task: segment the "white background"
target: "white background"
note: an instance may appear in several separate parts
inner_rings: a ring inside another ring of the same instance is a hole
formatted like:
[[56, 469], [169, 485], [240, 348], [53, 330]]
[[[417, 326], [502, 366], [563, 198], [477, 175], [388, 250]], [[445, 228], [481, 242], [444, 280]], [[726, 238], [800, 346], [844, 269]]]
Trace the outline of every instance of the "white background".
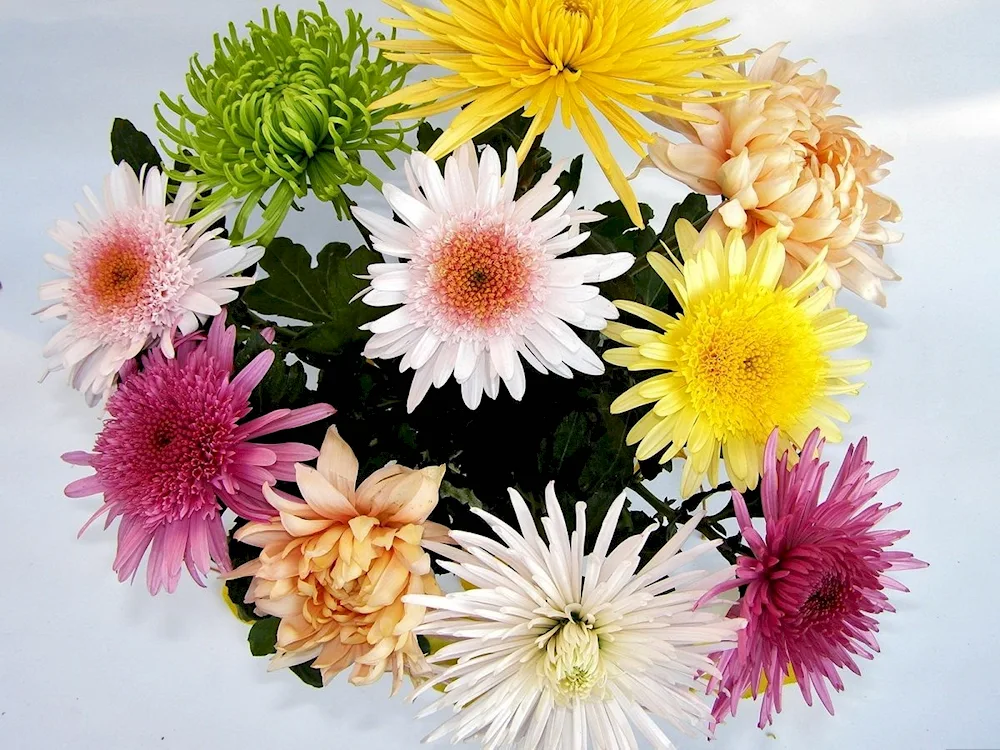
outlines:
[[[70, 217], [83, 183], [97, 186], [109, 167], [108, 132], [113, 116], [127, 116], [153, 134], [152, 105], [159, 91], [180, 92], [190, 52], [210, 49], [211, 32], [256, 16], [255, 4], [233, 0], [0, 0], [0, 365], [2, 411], [0, 500], [0, 748], [171, 748], [314, 747], [415, 748], [434, 720], [414, 721], [415, 706], [388, 698], [388, 683], [357, 690], [340, 679], [321, 692], [304, 686], [289, 674], [271, 674], [246, 651], [245, 626], [233, 619], [216, 594], [184, 581], [176, 595], [151, 598], [142, 585], [118, 585], [111, 569], [115, 537], [94, 527], [80, 542], [74, 537], [99, 500], [68, 500], [61, 489], [82, 472], [58, 461], [62, 451], [90, 448], [100, 418], [56, 376], [39, 386], [40, 346], [55, 328], [32, 320], [37, 283], [51, 277], [40, 256], [57, 248], [44, 233], [57, 217]], [[884, 495], [903, 502], [891, 525], [914, 530], [903, 546], [932, 563], [930, 569], [902, 574], [913, 593], [893, 597], [900, 612], [883, 617], [882, 654], [835, 699], [837, 717], [806, 707], [794, 692], [769, 735], [756, 730], [753, 705], [720, 729], [715, 747], [721, 749], [1000, 748], [997, 580], [1000, 507], [995, 490], [1000, 260], [996, 213], [1000, 148], [1000, 2], [990, 0], [720, 0], [707, 10], [733, 16], [734, 49], [791, 39], [790, 56], [815, 58], [843, 91], [844, 111], [863, 123], [867, 137], [898, 157], [884, 189], [903, 204], [907, 239], [888, 254], [905, 281], [889, 286], [886, 312], [842, 296], [872, 327], [863, 352], [875, 361], [864, 394], [849, 405], [857, 416], [846, 435], [870, 434], [872, 454], [882, 467], [903, 469]], [[285, 230], [314, 249], [331, 239], [357, 240], [351, 225], [338, 225], [327, 207], [312, 205]], [[638, 180], [639, 195], [661, 212], [684, 193], [668, 180], [651, 174]], [[611, 195], [591, 162], [582, 196], [588, 206]], [[556, 129], [546, 143], [562, 156], [582, 151], [579, 139]], [[387, 11], [373, 0], [352, 2], [373, 22]], [[704, 741], [679, 739], [682, 748], [704, 748]], [[376, 193], [361, 199], [376, 207]]]

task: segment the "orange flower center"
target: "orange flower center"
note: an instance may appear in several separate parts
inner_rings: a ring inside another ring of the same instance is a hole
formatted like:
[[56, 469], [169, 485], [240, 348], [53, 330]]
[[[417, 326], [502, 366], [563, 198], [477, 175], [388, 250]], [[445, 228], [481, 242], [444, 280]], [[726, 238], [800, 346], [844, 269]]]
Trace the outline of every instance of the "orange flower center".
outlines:
[[491, 327], [517, 311], [527, 302], [530, 296], [530, 283], [533, 270], [526, 253], [515, 238], [509, 236], [502, 226], [487, 227], [463, 227], [449, 234], [432, 254], [430, 278], [433, 292], [446, 315], [457, 323], [471, 324], [477, 327]]
[[138, 303], [150, 270], [148, 261], [138, 247], [130, 243], [119, 240], [105, 249], [92, 265], [87, 280], [91, 297], [95, 300], [97, 307], [102, 310], [125, 309]]

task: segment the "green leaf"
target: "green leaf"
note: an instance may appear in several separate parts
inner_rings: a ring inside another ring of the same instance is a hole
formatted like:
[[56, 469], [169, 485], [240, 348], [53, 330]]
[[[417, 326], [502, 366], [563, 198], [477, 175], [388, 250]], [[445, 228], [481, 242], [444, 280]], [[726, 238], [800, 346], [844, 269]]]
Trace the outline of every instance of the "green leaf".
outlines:
[[432, 126], [428, 121], [422, 121], [418, 127], [417, 132], [417, 149], [421, 152], [426, 153], [440, 137], [443, 133], [443, 129]]
[[321, 672], [311, 666], [312, 661], [307, 664], [301, 664], [290, 667], [290, 671], [298, 677], [301, 681], [310, 686], [316, 688], [323, 688], [323, 682]]
[[289, 345], [294, 350], [300, 349], [327, 354], [335, 353], [346, 345], [366, 338], [368, 334], [359, 330], [359, 326], [385, 314], [386, 310], [366, 305], [359, 300], [351, 304], [351, 299], [366, 286], [366, 282], [355, 277], [366, 272], [369, 265], [381, 261], [377, 254], [365, 248], [353, 250], [345, 243], [330, 243], [319, 252], [315, 267], [306, 248], [285, 238], [278, 238], [270, 244], [260, 264], [270, 277], [258, 281], [244, 293], [243, 300], [249, 308], [259, 313], [287, 317], [314, 324], [308, 327], [295, 329], [298, 333]]
[[659, 236], [659, 240], [673, 250], [677, 249], [675, 226], [678, 220], [685, 219], [692, 223], [698, 229], [702, 228], [711, 214], [708, 208], [707, 199], [703, 194], [691, 193], [680, 203], [675, 205], [672, 209]]
[[265, 656], [276, 652], [277, 631], [280, 624], [280, 619], [276, 617], [267, 617], [254, 623], [250, 629], [247, 637], [251, 653], [255, 656]]
[[456, 500], [466, 506], [474, 508], [484, 508], [483, 504], [475, 494], [473, 490], [463, 487], [457, 487], [447, 480], [442, 480], [439, 492], [441, 497], [451, 498]]
[[256, 331], [243, 329], [247, 332], [246, 341], [234, 358], [234, 369], [240, 371], [262, 352], [269, 349], [275, 352], [275, 360], [265, 376], [255, 389], [251, 397], [251, 405], [255, 414], [263, 414], [279, 408], [296, 408], [307, 394], [306, 386], [307, 378], [302, 362], [295, 362], [290, 365], [285, 362], [286, 351], [275, 344], [270, 344]]
[[[245, 604], [246, 595], [252, 580], [251, 576], [227, 580], [224, 585], [229, 598], [238, 611], [240, 618], [244, 621], [253, 621], [263, 619], [255, 612], [253, 604]], [[240, 518], [228, 534], [228, 550], [233, 569], [259, 557], [260, 548], [237, 541], [234, 537], [235, 532], [249, 522]]]
[[140, 131], [128, 120], [121, 118], [115, 118], [111, 132], [111, 154], [116, 165], [123, 161], [127, 162], [138, 175], [143, 167], [162, 167], [162, 159], [149, 137]]
[[559, 193], [547, 204], [538, 212], [537, 216], [542, 216], [548, 212], [553, 208], [569, 193], [578, 193], [582, 175], [583, 160], [583, 156], [581, 155], [573, 159], [568, 169], [564, 170], [556, 180], [556, 184], [560, 189]]
[[560, 472], [567, 460], [573, 456], [586, 446], [588, 439], [589, 426], [587, 416], [581, 412], [573, 412], [566, 416], [558, 426], [553, 436], [553, 448], [552, 467], [555, 472]]

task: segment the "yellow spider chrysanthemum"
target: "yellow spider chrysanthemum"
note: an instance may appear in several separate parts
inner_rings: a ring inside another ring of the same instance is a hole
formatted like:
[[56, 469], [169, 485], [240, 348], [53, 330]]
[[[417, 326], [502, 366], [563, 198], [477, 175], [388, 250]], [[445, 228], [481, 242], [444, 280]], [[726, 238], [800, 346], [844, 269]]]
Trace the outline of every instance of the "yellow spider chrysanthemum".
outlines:
[[[680, 108], [682, 103], [735, 97], [748, 88], [757, 88], [728, 66], [746, 57], [721, 55], [719, 40], [695, 38], [723, 26], [727, 19], [669, 33], [660, 32], [690, 10], [711, 0], [442, 0], [449, 13], [422, 8], [404, 0], [384, 0], [409, 18], [384, 21], [397, 29], [424, 33], [425, 39], [392, 39], [377, 43], [392, 61], [442, 66], [453, 74], [406, 87], [373, 103], [373, 109], [401, 104], [418, 106], [394, 118], [428, 116], [466, 106], [427, 154], [435, 161], [522, 107], [532, 122], [517, 156], [522, 162], [535, 139], [551, 125], [560, 104], [564, 126], [575, 124], [637, 225], [643, 226], [638, 202], [621, 167], [615, 161], [591, 107], [604, 116], [641, 159], [654, 137], [631, 116], [628, 110], [708, 123], [713, 122]], [[670, 100], [675, 106], [651, 99], [655, 96]]]
[[682, 479], [682, 495], [691, 495], [707, 476], [713, 487], [717, 485], [720, 453], [733, 486], [743, 491], [758, 484], [764, 445], [775, 426], [785, 447], [791, 443], [801, 447], [812, 430], [818, 426], [828, 440], [839, 441], [842, 434], [832, 419], [847, 422], [851, 414], [830, 396], [857, 393], [862, 385], [846, 379], [869, 369], [869, 361], [830, 359], [830, 351], [853, 346], [864, 339], [868, 327], [848, 311], [831, 306], [836, 291], [828, 287], [818, 289], [827, 271], [822, 253], [790, 287], [778, 287], [785, 256], [774, 229], [763, 234], [747, 249], [739, 231], [730, 233], [724, 244], [718, 233], [708, 232], [702, 239], [688, 222], [680, 221], [675, 228], [684, 263], [651, 252], [647, 259], [683, 307], [677, 318], [633, 301], [615, 302], [619, 308], [658, 326], [662, 332], [611, 324], [604, 334], [627, 347], [605, 351], [605, 361], [634, 370], [666, 370], [624, 392], [611, 405], [613, 414], [653, 404], [627, 435], [627, 443], [638, 444], [637, 457], [644, 461], [663, 451], [659, 461], [666, 462], [684, 451], [686, 459]]

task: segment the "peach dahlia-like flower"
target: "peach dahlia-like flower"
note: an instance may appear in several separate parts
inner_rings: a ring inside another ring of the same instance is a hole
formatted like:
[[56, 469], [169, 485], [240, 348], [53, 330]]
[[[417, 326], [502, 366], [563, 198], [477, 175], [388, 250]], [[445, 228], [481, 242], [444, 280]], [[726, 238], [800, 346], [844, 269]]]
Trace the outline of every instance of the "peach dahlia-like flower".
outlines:
[[423, 621], [424, 606], [402, 603], [405, 594], [439, 594], [428, 555], [420, 545], [428, 536], [444, 540], [447, 531], [426, 519], [438, 502], [438, 489], [445, 470], [443, 465], [414, 470], [390, 462], [356, 487], [358, 460], [334, 427], [329, 428], [315, 468], [296, 464], [296, 480], [304, 501], [264, 486], [264, 493], [277, 515], [268, 523], [250, 523], [236, 532], [237, 540], [262, 548], [259, 558], [233, 571], [230, 578], [254, 575], [246, 599], [259, 613], [281, 618], [271, 670], [308, 662], [322, 673], [324, 684], [341, 671], [353, 665], [350, 681], [357, 685], [373, 683], [388, 670], [393, 673], [393, 693], [399, 688], [404, 674], [420, 678], [429, 670], [412, 629]]
[[844, 116], [831, 114], [840, 90], [828, 85], [824, 70], [806, 75], [800, 72], [806, 61], [792, 62], [780, 56], [785, 45], [777, 44], [760, 54], [746, 75], [752, 82], [772, 82], [770, 88], [751, 91], [740, 99], [710, 103], [683, 103], [684, 110], [715, 121], [710, 125], [651, 113], [650, 118], [687, 138], [691, 143], [674, 143], [659, 135], [651, 146], [642, 167], [656, 167], [700, 193], [725, 197], [708, 225], [724, 235], [727, 228], [743, 230], [750, 241], [775, 226], [787, 253], [783, 282], [794, 281], [824, 248], [828, 249], [826, 283], [835, 288], [845, 287], [867, 300], [885, 306], [882, 281], [900, 279], [883, 259], [884, 245], [901, 240], [901, 235], [884, 226], [901, 218], [900, 206], [872, 188], [889, 173], [883, 166], [892, 157], [868, 143], [856, 133], [857, 123]]

